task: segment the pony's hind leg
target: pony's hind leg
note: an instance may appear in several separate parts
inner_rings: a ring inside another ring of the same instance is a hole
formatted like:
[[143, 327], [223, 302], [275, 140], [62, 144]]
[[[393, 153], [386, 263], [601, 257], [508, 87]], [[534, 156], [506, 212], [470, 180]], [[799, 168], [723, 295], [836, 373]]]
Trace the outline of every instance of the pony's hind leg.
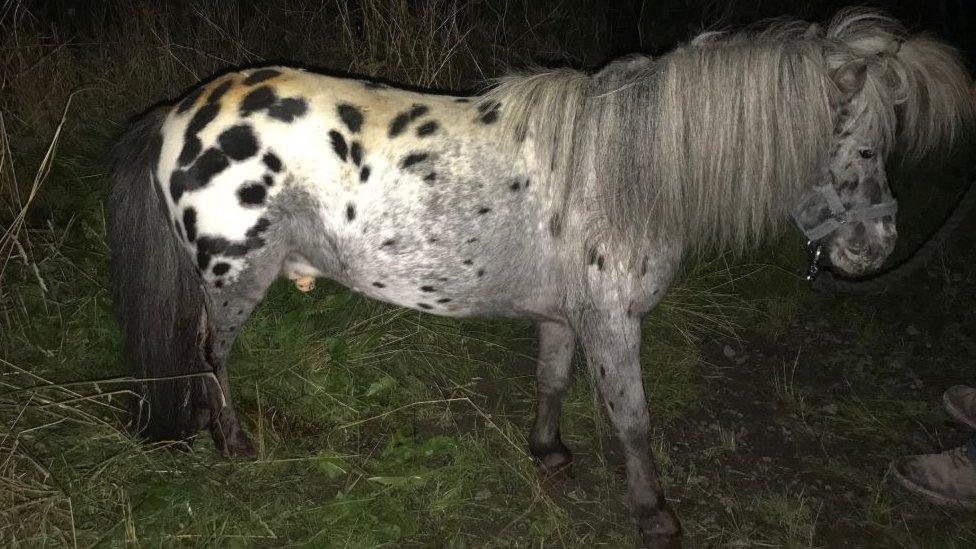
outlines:
[[584, 315], [577, 332], [584, 347], [589, 371], [598, 388], [607, 413], [625, 453], [629, 497], [633, 516], [647, 546], [659, 548], [680, 546], [680, 526], [676, 516], [667, 506], [648, 443], [649, 417], [642, 380], [639, 358], [641, 336], [639, 319], [623, 313], [608, 314], [590, 311]]
[[227, 366], [227, 359], [238, 331], [254, 309], [263, 298], [268, 288], [280, 271], [284, 254], [272, 250], [263, 253], [259, 252], [248, 258], [247, 267], [232, 281], [225, 281], [219, 286], [212, 282], [206, 285], [206, 294], [208, 299], [207, 318], [202, 328], [201, 339], [206, 360], [212, 367], [219, 384], [220, 394], [210, 398], [210, 414], [205, 420], [218, 450], [223, 456], [256, 457], [255, 447], [241, 426], [232, 401]]
[[568, 325], [557, 322], [546, 321], [539, 324], [539, 353], [536, 372], [537, 394], [537, 412], [529, 444], [530, 451], [540, 461], [545, 474], [567, 470], [571, 463], [572, 457], [570, 450], [561, 441], [559, 430], [562, 402], [572, 382], [572, 362], [575, 346], [575, 334]]

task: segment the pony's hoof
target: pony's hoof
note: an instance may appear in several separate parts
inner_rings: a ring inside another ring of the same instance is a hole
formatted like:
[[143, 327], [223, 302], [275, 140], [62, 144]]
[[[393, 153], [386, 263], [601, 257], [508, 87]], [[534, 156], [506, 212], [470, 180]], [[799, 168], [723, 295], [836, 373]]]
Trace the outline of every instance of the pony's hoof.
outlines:
[[555, 465], [549, 466], [540, 464], [537, 469], [537, 475], [542, 484], [551, 490], [556, 491], [562, 490], [573, 479], [575, 479], [571, 460], [565, 460]]
[[253, 460], [257, 459], [258, 455], [257, 449], [247, 436], [242, 434], [234, 445], [228, 445], [227, 449], [228, 455], [227, 457], [249, 460]]
[[315, 278], [307, 276], [301, 276], [294, 279], [294, 283], [297, 289], [302, 292], [305, 293], [312, 291], [315, 287]]
[[540, 476], [546, 479], [556, 477], [573, 478], [572, 471], [572, 453], [565, 445], [557, 441], [557, 444], [551, 447], [541, 448], [530, 446], [530, 450], [533, 455], [539, 462], [539, 472]]
[[667, 508], [652, 509], [647, 507], [638, 510], [635, 516], [640, 533], [643, 546], [649, 549], [681, 549], [681, 529], [679, 521], [673, 512]]
[[565, 455], [555, 456], [557, 455], [549, 455], [546, 460], [542, 460], [539, 465], [538, 470], [539, 475], [546, 481], [557, 482], [575, 478], [573, 472], [571, 456]]
[[256, 448], [247, 435], [241, 430], [237, 429], [228, 434], [214, 436], [214, 441], [222, 457], [227, 458], [233, 458], [249, 460], [254, 460], [259, 456]]

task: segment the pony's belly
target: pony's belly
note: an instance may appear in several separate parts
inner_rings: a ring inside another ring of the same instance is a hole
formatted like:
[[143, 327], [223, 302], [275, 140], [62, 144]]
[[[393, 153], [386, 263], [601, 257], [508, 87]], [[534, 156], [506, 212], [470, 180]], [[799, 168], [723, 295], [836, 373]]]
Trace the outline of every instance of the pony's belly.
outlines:
[[536, 273], [545, 267], [538, 257], [514, 245], [507, 251], [511, 254], [506, 257], [497, 257], [487, 252], [491, 248], [449, 247], [450, 238], [445, 246], [426, 246], [410, 251], [402, 250], [398, 253], [357, 251], [353, 249], [340, 250], [342, 271], [326, 275], [358, 292], [385, 302], [434, 314], [456, 317], [481, 316], [519, 316], [531, 313], [536, 307], [531, 296], [540, 294], [532, 281], [540, 278]]

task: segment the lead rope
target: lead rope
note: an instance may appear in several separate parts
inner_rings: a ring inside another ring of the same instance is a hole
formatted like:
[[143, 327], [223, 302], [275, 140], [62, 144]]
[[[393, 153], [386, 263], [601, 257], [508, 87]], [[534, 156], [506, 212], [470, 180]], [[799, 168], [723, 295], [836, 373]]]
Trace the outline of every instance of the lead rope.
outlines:
[[852, 294], [877, 294], [887, 292], [913, 274], [929, 261], [935, 253], [948, 239], [970, 212], [976, 204], [976, 175], [970, 181], [967, 189], [959, 202], [939, 227], [932, 232], [914, 253], [886, 270], [868, 278], [857, 280], [848, 280], [837, 277], [830, 270], [821, 268], [816, 276], [810, 283], [813, 290], [819, 292], [830, 292]]

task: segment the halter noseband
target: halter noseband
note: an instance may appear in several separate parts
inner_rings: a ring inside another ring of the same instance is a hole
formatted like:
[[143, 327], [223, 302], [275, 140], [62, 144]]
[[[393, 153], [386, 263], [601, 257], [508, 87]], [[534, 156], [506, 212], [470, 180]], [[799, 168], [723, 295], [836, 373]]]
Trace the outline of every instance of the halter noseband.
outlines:
[[[833, 185], [828, 184], [814, 187], [803, 196], [792, 213], [793, 218], [797, 227], [807, 238], [808, 265], [806, 280], [812, 282], [817, 276], [820, 269], [818, 263], [823, 251], [822, 239], [837, 230], [846, 223], [865, 221], [897, 214], [897, 201], [893, 199], [888, 199], [878, 203], [849, 209], [844, 206]], [[815, 226], [806, 226], [802, 220], [802, 212], [806, 210], [806, 206], [817, 200], [823, 200], [831, 212], [830, 216]]]

